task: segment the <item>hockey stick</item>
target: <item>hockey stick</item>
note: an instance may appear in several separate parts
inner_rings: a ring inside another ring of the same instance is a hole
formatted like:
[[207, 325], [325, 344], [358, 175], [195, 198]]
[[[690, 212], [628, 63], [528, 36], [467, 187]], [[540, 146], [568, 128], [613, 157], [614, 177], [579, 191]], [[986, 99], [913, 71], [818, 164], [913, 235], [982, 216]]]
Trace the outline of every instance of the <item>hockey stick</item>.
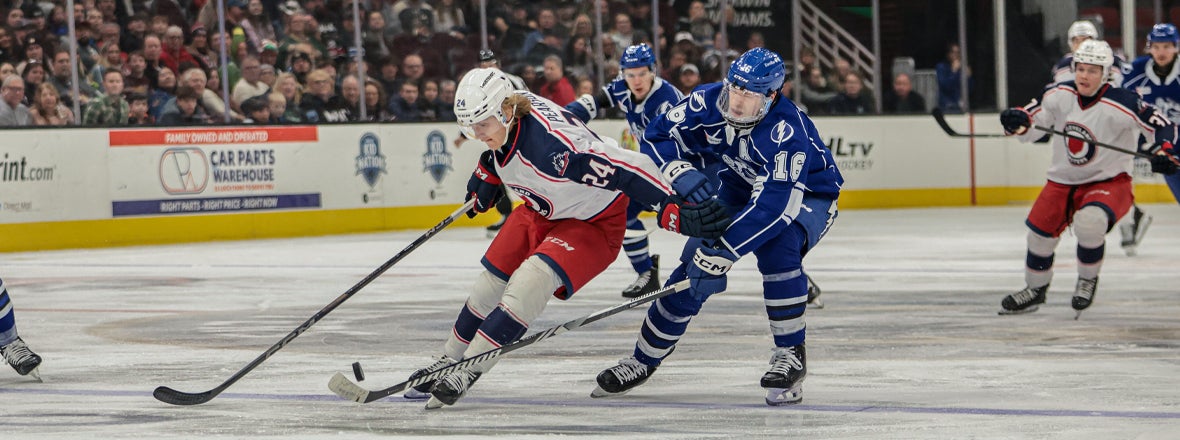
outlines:
[[473, 198], [411, 243], [398, 253], [319, 311], [298, 327], [216, 388], [201, 393], [187, 393], [163, 386], [157, 387], [152, 395], [160, 401], [175, 405], [195, 405], [208, 402], [262, 363], [355, 294], [413, 251], [473, 207], [475, 202]]
[[931, 113], [937, 123], [944, 131], [948, 135], [952, 137], [973, 138], [1000, 138], [1007, 137], [1007, 135], [1001, 134], [960, 133], [954, 130], [948, 123], [943, 112], [940, 108], [935, 107]]
[[329, 389], [342, 398], [360, 403], [369, 403], [406, 390], [411, 387], [435, 380], [456, 371], [468, 369], [490, 360], [565, 332], [579, 328], [607, 317], [686, 289], [689, 285], [689, 281], [685, 280], [626, 302], [575, 319], [558, 326], [545, 330], [451, 365], [430, 372], [422, 376], [408, 380], [390, 387], [378, 390], [369, 390], [360, 386], [341, 373], [337, 373], [329, 380]]
[[[1033, 128], [1049, 133], [1058, 135], [1094, 144], [1094, 145], [1127, 154], [1149, 159], [1153, 156], [1149, 154], [1130, 150], [1098, 141], [1086, 139], [1076, 135], [1072, 135], [1049, 127], [1039, 126], [1034, 126]], [[957, 132], [949, 126], [941, 109], [936, 107], [932, 112], [932, 115], [943, 130], [949, 135], [953, 137], [1001, 138], [1010, 136], [1003, 134], [966, 134]]]
[[1090, 140], [1079, 136], [1066, 133], [1049, 127], [1039, 126], [1034, 126], [1035, 129], [1073, 139], [1082, 141], [1115, 151], [1143, 158], [1150, 159], [1152, 155], [1119, 147], [1094, 140]]

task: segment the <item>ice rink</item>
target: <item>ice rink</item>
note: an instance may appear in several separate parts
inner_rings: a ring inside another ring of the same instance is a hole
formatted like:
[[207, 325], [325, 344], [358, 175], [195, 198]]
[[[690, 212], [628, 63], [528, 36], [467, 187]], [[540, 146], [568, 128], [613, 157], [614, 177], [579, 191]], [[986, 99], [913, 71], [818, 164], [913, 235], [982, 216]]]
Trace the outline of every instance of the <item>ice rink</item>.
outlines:
[[[806, 259], [806, 269], [823, 289], [826, 308], [807, 311], [809, 371], [802, 404], [766, 407], [758, 380], [767, 367], [771, 344], [760, 293], [760, 278], [751, 261], [741, 261], [730, 274], [730, 291], [712, 298], [675, 351], [648, 383], [617, 399], [590, 399], [596, 373], [630, 354], [644, 311], [634, 309], [510, 354], [455, 406], [427, 413], [420, 402], [395, 397], [365, 405], [339, 399], [326, 388], [329, 377], [358, 360], [365, 366], [367, 388], [396, 384], [436, 355], [479, 269], [479, 259], [488, 242], [482, 228], [456, 227], [443, 231], [210, 403], [188, 407], [169, 406], [150, 396], [159, 384], [193, 392], [213, 389], [408, 244], [423, 231], [291, 239], [1, 254], [0, 271], [15, 305], [20, 334], [44, 359], [41, 384], [5, 368], [0, 373], [0, 439], [155, 438], [587, 438], [695, 439], [700, 438], [985, 439], [1021, 438], [1180, 439], [1180, 206], [1145, 205], [1155, 219], [1137, 257], [1129, 258], [1119, 248], [1117, 231], [1110, 235], [1095, 305], [1076, 322], [1069, 301], [1076, 277], [1075, 240], [1068, 232], [1058, 248], [1056, 274], [1046, 305], [1030, 316], [996, 316], [1001, 297], [1023, 286], [1026, 207], [844, 211], [824, 242]], [[568, 302], [553, 300], [531, 331], [543, 329], [623, 301], [618, 293], [635, 275], [622, 258]], [[670, 271], [683, 239], [659, 230], [652, 237], [653, 250], [665, 257], [661, 277]]]

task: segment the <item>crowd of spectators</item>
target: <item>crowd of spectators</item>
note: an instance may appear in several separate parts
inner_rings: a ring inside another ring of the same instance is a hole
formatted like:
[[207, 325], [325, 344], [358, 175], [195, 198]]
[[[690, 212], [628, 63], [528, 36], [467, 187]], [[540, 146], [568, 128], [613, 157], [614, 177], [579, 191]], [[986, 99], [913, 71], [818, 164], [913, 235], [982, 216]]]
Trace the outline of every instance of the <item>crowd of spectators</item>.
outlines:
[[[225, 33], [219, 31], [216, 0], [78, 0], [68, 12], [64, 0], [2, 0], [0, 30], [0, 125], [69, 125], [79, 118], [84, 125], [116, 126], [225, 123], [316, 123], [362, 121], [397, 122], [452, 121], [455, 81], [480, 62], [479, 0], [225, 0]], [[618, 75], [617, 57], [630, 44], [658, 44], [662, 58], [660, 75], [685, 93], [702, 83], [720, 80], [728, 62], [745, 50], [766, 44], [762, 34], [754, 31], [740, 44], [727, 45], [701, 1], [660, 2], [661, 31], [652, 39], [652, 2], [641, 0], [599, 0], [603, 10], [603, 34], [595, 36], [594, 1], [487, 1], [488, 42], [504, 71], [521, 77], [529, 89], [563, 105]], [[836, 60], [834, 69], [823, 70], [807, 49], [800, 71], [802, 102], [815, 113], [875, 113], [871, 90], [851, 84], [863, 80], [844, 60]], [[78, 63], [71, 63], [66, 16], [71, 11], [75, 21]], [[354, 59], [355, 29], [360, 25], [364, 75]], [[895, 87], [906, 106], [919, 101], [902, 94], [896, 80]], [[360, 5], [360, 23], [353, 22], [353, 1]], [[224, 34], [228, 51], [225, 62], [219, 54]], [[596, 57], [595, 44], [602, 45], [603, 58]], [[228, 100], [223, 98], [222, 82], [229, 86]], [[73, 92], [76, 73], [78, 93]]]

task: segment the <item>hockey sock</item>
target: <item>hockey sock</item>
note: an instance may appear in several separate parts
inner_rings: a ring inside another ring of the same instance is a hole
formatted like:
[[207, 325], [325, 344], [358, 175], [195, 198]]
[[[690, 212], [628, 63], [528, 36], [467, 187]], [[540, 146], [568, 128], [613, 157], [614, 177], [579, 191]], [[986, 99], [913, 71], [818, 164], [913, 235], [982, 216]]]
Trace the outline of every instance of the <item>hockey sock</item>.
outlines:
[[1026, 270], [1025, 279], [1028, 287], [1038, 288], [1049, 284], [1053, 275], [1052, 268], [1054, 260], [1054, 252], [1060, 237], [1047, 237], [1030, 230], [1027, 236], [1028, 249], [1026, 257]]
[[1078, 266], [1078, 274], [1080, 278], [1093, 279], [1097, 277], [1103, 261], [1104, 253], [1105, 235], [1111, 223], [1106, 211], [1096, 205], [1088, 205], [1077, 211], [1073, 219], [1073, 228], [1078, 240], [1077, 250]]
[[692, 317], [699, 312], [703, 302], [694, 299], [689, 291], [685, 290], [659, 299], [649, 307], [646, 318], [641, 328], [634, 352], [634, 358], [645, 364], [655, 366], [660, 364], [664, 357], [668, 355], [680, 338], [685, 332]]
[[638, 218], [630, 218], [627, 227], [627, 233], [623, 241], [622, 246], [634, 269], [638, 273], [642, 273], [651, 269], [652, 263], [649, 253], [649, 243], [643, 223]]
[[805, 339], [805, 323], [803, 317], [806, 310], [807, 294], [807, 281], [803, 274], [802, 269], [798, 268], [790, 271], [763, 275], [764, 300], [771, 331], [776, 346], [785, 347], [798, 345], [803, 343]]
[[13, 309], [10, 298], [7, 292], [2, 279], [0, 279], [0, 345], [7, 345], [18, 337], [16, 329]]
[[466, 303], [460, 311], [452, 332], [444, 346], [444, 353], [453, 359], [462, 359], [465, 351], [488, 314], [496, 307], [504, 293], [507, 283], [489, 272], [485, 271], [480, 274]]

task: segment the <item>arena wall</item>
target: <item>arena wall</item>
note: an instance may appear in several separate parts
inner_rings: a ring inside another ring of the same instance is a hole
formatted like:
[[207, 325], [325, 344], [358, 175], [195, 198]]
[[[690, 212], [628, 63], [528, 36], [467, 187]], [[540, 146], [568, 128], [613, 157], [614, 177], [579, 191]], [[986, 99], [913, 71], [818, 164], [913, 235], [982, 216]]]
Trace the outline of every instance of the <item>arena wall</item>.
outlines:
[[[95, 129], [5, 130], [0, 154], [0, 252], [334, 234], [430, 227], [462, 202], [466, 182], [482, 144], [470, 143], [458, 149], [452, 144], [459, 131], [452, 123], [254, 127], [250, 126], [119, 130]], [[1029, 204], [1043, 183], [1050, 153], [1048, 144], [1022, 144], [1012, 139], [965, 139], [948, 137], [928, 115], [815, 118], [846, 179], [839, 206], [844, 209]], [[1136, 160], [1136, 200], [1149, 203], [1173, 200], [1162, 179], [1151, 174], [1146, 161]], [[590, 127], [633, 145], [623, 121], [594, 121]], [[1000, 132], [996, 114], [979, 114], [974, 121], [978, 133]], [[483, 225], [498, 219], [496, 214], [458, 220], [457, 225]], [[950, 116], [949, 124], [966, 133], [968, 116]]]

